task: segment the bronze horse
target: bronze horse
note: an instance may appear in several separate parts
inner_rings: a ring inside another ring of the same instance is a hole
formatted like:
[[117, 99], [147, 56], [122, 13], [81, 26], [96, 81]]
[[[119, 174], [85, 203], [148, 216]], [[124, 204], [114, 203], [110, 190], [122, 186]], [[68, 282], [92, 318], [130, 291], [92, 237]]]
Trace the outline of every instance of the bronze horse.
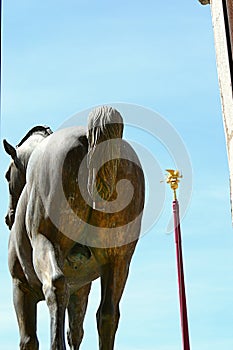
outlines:
[[16, 149], [4, 140], [4, 146], [7, 153], [11, 155], [12, 162], [5, 176], [9, 182], [10, 204], [6, 222], [11, 229], [9, 244], [9, 268], [12, 276], [14, 304], [19, 325], [21, 350], [37, 350], [39, 345], [36, 333], [36, 306], [39, 301], [45, 299], [50, 313], [51, 350], [65, 350], [64, 326], [65, 312], [67, 308], [69, 321], [68, 342], [71, 350], [78, 350], [83, 337], [83, 322], [92, 281], [100, 276], [101, 282], [101, 300], [97, 315], [97, 325], [99, 336], [99, 350], [112, 350], [120, 316], [119, 304], [126, 282], [130, 263], [140, 232], [142, 214], [144, 205], [144, 176], [138, 158], [130, 145], [122, 139], [123, 123], [120, 113], [110, 107], [102, 106], [92, 111], [89, 116], [88, 130], [78, 127], [63, 129], [53, 133], [33, 128], [20, 143]]

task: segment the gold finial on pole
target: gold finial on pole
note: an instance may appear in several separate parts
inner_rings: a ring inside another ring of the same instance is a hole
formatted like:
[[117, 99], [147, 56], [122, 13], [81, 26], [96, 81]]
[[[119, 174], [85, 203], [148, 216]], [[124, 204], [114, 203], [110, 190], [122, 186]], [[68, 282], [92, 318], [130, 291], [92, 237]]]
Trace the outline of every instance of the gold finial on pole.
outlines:
[[177, 190], [179, 185], [177, 184], [181, 181], [178, 179], [182, 178], [182, 174], [181, 176], [178, 170], [166, 169], [166, 170], [168, 173], [166, 182], [169, 184], [174, 193], [174, 200], [178, 199], [177, 198], [176, 195], [176, 190]]

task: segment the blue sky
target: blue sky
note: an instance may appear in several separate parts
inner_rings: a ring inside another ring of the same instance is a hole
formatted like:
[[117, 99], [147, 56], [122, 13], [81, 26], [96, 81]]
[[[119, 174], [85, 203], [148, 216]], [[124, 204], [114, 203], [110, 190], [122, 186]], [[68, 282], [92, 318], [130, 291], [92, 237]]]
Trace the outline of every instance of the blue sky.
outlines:
[[[229, 176], [218, 86], [210, 8], [201, 6], [197, 0], [166, 1], [113, 1], [61, 0], [23, 1], [3, 0], [3, 46], [1, 136], [15, 145], [33, 125], [48, 124], [54, 131], [70, 116], [96, 105], [119, 102], [139, 105], [157, 112], [174, 127], [182, 138], [190, 157], [193, 171], [193, 188], [191, 202], [182, 224], [183, 245], [191, 350], [229, 350], [233, 344], [233, 236], [230, 213]], [[140, 240], [132, 262], [129, 278], [121, 305], [121, 318], [116, 340], [116, 350], [180, 350], [181, 343], [174, 238], [165, 231], [170, 217], [172, 196], [168, 188], [163, 211], [156, 225]], [[7, 254], [8, 230], [4, 223], [8, 202], [7, 186], [4, 177], [9, 161], [1, 146], [0, 183], [2, 198], [0, 207], [1, 287], [0, 334], [0, 346], [6, 350], [16, 349], [19, 341], [17, 325], [12, 304], [10, 275], [7, 266]], [[95, 316], [99, 301], [99, 282], [94, 283], [85, 324], [86, 333], [81, 350], [97, 349], [97, 338]], [[126, 130], [125, 136], [148, 147], [163, 171], [172, 165], [165, 147], [157, 140], [152, 139], [133, 130]], [[44, 303], [39, 303], [38, 314], [38, 332], [42, 350], [49, 348], [49, 329], [48, 312]], [[159, 184], [161, 180], [155, 177], [154, 181]]]

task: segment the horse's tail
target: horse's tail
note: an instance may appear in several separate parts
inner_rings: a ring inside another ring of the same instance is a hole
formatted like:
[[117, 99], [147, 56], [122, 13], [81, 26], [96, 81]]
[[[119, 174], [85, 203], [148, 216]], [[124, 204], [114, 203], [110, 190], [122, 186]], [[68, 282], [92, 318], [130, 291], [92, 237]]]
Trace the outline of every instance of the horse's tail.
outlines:
[[88, 190], [94, 201], [100, 197], [105, 200], [111, 199], [115, 191], [118, 167], [120, 159], [120, 149], [119, 142], [121, 141], [123, 133], [123, 119], [119, 112], [114, 108], [107, 106], [96, 107], [89, 115], [88, 122], [88, 135], [87, 133], [89, 150], [88, 155], [88, 166], [89, 170], [88, 183]]

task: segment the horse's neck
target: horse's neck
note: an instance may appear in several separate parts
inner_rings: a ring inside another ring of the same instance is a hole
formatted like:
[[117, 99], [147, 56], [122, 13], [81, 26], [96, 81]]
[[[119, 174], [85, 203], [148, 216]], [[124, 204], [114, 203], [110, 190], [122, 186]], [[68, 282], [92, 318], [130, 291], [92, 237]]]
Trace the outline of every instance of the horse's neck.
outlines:
[[31, 155], [38, 145], [44, 140], [44, 138], [46, 137], [39, 134], [37, 135], [33, 135], [27, 140], [19, 147], [17, 149], [17, 154], [25, 169], [26, 170], [29, 159]]

